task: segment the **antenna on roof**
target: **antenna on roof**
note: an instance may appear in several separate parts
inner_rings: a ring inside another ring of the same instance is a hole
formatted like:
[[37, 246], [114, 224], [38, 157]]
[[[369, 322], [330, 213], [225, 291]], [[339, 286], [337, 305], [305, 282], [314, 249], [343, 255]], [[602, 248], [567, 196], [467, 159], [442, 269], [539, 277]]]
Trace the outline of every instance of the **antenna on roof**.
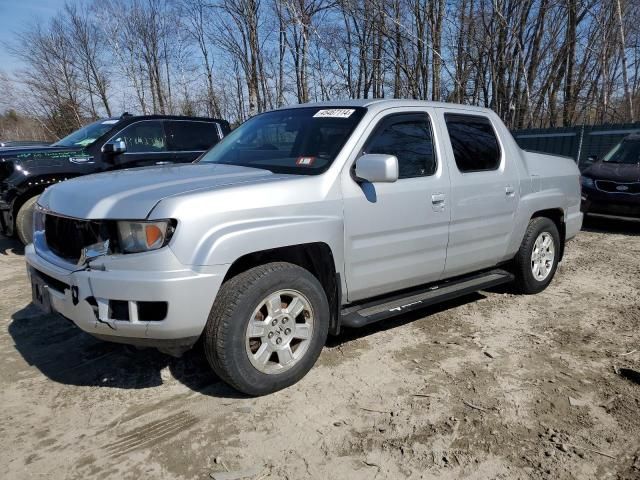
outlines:
[[121, 114], [120, 119], [124, 119], [128, 117], [132, 117], [133, 115], [126, 111]]

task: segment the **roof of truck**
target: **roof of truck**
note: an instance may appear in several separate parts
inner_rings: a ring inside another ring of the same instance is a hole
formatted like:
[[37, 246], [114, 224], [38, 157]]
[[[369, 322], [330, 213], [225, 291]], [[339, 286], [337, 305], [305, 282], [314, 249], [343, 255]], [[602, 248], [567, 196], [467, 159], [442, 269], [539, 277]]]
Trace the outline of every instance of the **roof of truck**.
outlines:
[[187, 121], [210, 122], [229, 123], [225, 120], [216, 118], [192, 116], [170, 115], [159, 114], [143, 115], [134, 115], [126, 113], [118, 117], [101, 118], [101, 121], [107, 120], [110, 121], [124, 121], [131, 122], [143, 120], [176, 120]]
[[280, 109], [312, 107], [333, 107], [337, 108], [342, 107], [365, 107], [369, 108], [374, 107], [381, 109], [396, 107], [452, 107], [480, 112], [491, 112], [492, 110], [483, 107], [453, 103], [406, 99], [350, 99], [346, 100], [340, 100], [320, 102], [311, 102], [302, 104], [285, 106]]

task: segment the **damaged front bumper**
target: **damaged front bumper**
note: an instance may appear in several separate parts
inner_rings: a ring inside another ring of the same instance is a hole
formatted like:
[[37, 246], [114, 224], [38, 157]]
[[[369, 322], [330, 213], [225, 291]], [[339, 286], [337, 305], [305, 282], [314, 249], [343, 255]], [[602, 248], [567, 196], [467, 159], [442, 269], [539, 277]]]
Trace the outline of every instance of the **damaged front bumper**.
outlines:
[[188, 267], [180, 264], [169, 248], [140, 254], [106, 256], [92, 262], [91, 269], [81, 269], [71, 264], [66, 264], [41, 245], [37, 250], [33, 244], [26, 247], [25, 256], [34, 294], [34, 303], [40, 303], [45, 310], [49, 308], [70, 320], [87, 333], [106, 340], [134, 345], [154, 347], [171, 354], [179, 354], [193, 345], [202, 333], [214, 300], [226, 272], [226, 266]]

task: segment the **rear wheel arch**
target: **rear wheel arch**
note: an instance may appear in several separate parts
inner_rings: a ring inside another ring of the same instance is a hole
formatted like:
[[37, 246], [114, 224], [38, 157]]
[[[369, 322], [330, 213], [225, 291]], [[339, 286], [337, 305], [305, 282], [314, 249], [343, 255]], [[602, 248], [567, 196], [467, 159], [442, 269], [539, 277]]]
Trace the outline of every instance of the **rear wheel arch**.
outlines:
[[284, 262], [293, 264], [305, 269], [317, 278], [323, 287], [330, 307], [330, 319], [329, 332], [334, 335], [339, 333], [340, 325], [339, 316], [342, 292], [340, 275], [337, 270], [333, 253], [329, 245], [323, 242], [314, 242], [280, 247], [248, 253], [238, 258], [232, 263], [225, 276], [223, 283], [248, 270], [257, 266], [275, 262]]
[[547, 287], [554, 277], [559, 261], [559, 248], [562, 244], [556, 222], [546, 215], [539, 215], [530, 219], [520, 247], [512, 263], [512, 269], [515, 276], [515, 290], [520, 293], [527, 294], [539, 293]]
[[560, 239], [560, 249], [558, 262], [562, 260], [565, 248], [565, 241], [566, 231], [565, 218], [563, 209], [559, 208], [550, 209], [540, 210], [533, 213], [530, 220], [541, 217], [549, 218], [557, 227]]

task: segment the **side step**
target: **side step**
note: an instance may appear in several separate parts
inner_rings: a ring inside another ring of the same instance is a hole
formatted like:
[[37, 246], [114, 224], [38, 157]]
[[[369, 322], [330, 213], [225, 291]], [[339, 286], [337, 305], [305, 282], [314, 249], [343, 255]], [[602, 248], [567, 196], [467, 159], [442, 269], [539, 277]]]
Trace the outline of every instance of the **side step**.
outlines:
[[341, 313], [342, 317], [341, 325], [350, 328], [357, 328], [401, 314], [482, 290], [513, 281], [515, 277], [510, 273], [500, 268], [489, 271], [459, 278], [410, 290], [398, 295], [390, 296], [359, 304], [351, 305], [343, 309]]

